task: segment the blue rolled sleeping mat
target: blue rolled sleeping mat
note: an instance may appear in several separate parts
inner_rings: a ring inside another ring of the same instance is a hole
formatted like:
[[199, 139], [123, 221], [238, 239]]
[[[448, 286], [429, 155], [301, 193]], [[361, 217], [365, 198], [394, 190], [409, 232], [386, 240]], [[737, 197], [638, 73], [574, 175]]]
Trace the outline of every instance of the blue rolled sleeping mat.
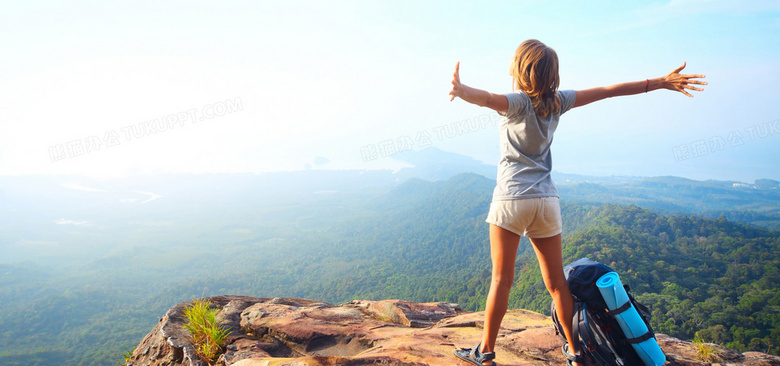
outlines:
[[648, 329], [645, 323], [629, 300], [628, 294], [623, 286], [617, 273], [615, 272], [608, 272], [599, 278], [596, 284], [609, 310], [615, 317], [621, 328], [628, 339], [637, 338], [641, 340], [644, 335], [645, 339], [638, 343], [631, 343], [634, 349], [646, 365], [653, 365], [660, 366], [664, 364], [666, 359], [657, 342], [654, 337], [647, 337]]

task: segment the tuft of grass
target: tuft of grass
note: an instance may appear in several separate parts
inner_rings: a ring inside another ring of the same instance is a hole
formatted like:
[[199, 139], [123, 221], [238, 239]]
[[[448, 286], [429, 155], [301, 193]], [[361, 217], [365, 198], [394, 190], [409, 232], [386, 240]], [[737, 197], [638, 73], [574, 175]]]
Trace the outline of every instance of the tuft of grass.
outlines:
[[127, 366], [128, 362], [132, 359], [132, 355], [134, 352], [136, 348], [135, 346], [130, 350], [126, 350], [123, 356], [124, 360], [125, 361], [121, 361], [120, 359], [120, 366]]
[[221, 325], [222, 320], [215, 317], [219, 309], [212, 308], [212, 303], [207, 300], [194, 300], [191, 305], [186, 308], [182, 312], [187, 321], [184, 326], [189, 332], [191, 336], [197, 352], [206, 362], [213, 363], [223, 351], [224, 344], [232, 329]]
[[717, 361], [717, 350], [712, 344], [706, 343], [697, 335], [692, 342], [696, 349], [696, 358], [702, 361], [711, 363]]

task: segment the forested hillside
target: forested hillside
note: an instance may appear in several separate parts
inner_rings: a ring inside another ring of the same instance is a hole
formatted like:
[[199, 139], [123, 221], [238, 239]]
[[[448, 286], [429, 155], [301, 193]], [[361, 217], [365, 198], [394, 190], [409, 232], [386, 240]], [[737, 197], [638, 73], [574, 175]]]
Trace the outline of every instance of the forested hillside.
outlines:
[[[652, 309], [654, 329], [659, 332], [690, 340], [696, 335], [705, 341], [719, 343], [738, 350], [757, 350], [777, 354], [780, 341], [780, 234], [733, 223], [724, 219], [705, 219], [697, 217], [665, 217], [635, 206], [606, 205], [587, 213], [594, 217], [593, 225], [585, 231], [566, 237], [564, 244], [564, 258], [567, 263], [585, 256], [609, 265], [619, 273], [624, 284], [628, 284], [641, 301]], [[518, 288], [512, 299], [512, 306], [549, 312], [549, 299], [540, 284], [541, 280], [537, 265], [527, 265], [520, 268]]]
[[[0, 265], [0, 297], [10, 300], [0, 304], [0, 365], [112, 365], [158, 322], [158, 317], [176, 303], [203, 296], [233, 294], [262, 297], [305, 297], [339, 304], [354, 299], [402, 299], [419, 302], [437, 301], [458, 302], [465, 310], [482, 310], [490, 279], [488, 227], [484, 222], [495, 182], [475, 174], [462, 174], [445, 181], [431, 182], [413, 179], [385, 191], [372, 185], [369, 191], [325, 191], [292, 200], [252, 199], [253, 184], [240, 189], [222, 185], [218, 198], [210, 189], [208, 199], [194, 187], [186, 190], [202, 198], [197, 206], [187, 197], [171, 197], [159, 216], [149, 204], [141, 211], [114, 217], [106, 207], [101, 227], [69, 227], [67, 234], [94, 246], [119, 240], [134, 241], [85, 264], [41, 265], [29, 262]], [[694, 335], [739, 349], [751, 349], [778, 353], [780, 234], [719, 219], [661, 215], [639, 207], [563, 201], [565, 261], [586, 256], [613, 266], [644, 303], [652, 307], [657, 331], [690, 340]], [[518, 275], [509, 306], [548, 313], [550, 300], [541, 281], [530, 244], [524, 238], [517, 264]]]

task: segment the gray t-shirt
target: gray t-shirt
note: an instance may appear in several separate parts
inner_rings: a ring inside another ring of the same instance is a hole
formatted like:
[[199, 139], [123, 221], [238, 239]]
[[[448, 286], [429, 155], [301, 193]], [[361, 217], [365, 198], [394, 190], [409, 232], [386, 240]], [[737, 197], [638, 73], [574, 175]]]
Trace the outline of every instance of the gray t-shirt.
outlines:
[[552, 168], [552, 158], [550, 149], [553, 139], [554, 132], [557, 127], [560, 115], [572, 108], [575, 100], [575, 91], [571, 90], [558, 91], [561, 101], [561, 108], [558, 114], [550, 114], [544, 118], [538, 118], [529, 97], [521, 91], [506, 94], [508, 102], [508, 108], [506, 114], [499, 113], [503, 117], [499, 126], [501, 159], [498, 165], [497, 178], [497, 184], [493, 194], [493, 201], [553, 196], [558, 195], [550, 175]]

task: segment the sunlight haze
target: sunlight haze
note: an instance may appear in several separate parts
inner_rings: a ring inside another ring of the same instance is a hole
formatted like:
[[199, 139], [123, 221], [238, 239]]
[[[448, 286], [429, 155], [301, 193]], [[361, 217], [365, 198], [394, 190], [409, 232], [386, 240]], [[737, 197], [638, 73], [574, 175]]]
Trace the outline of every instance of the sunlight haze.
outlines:
[[393, 1], [283, 2], [17, 2], [0, 5], [0, 175], [67, 174], [117, 178], [133, 174], [263, 172], [315, 169], [396, 169], [408, 164], [392, 158], [397, 152], [433, 147], [495, 165], [498, 159], [496, 114], [447, 96], [455, 63], [460, 60], [463, 83], [499, 94], [512, 91], [508, 67], [515, 48], [525, 39], [536, 38], [557, 50], [561, 63], [561, 89], [580, 89], [662, 76], [686, 61], [685, 72], [706, 74], [709, 85], [692, 99], [667, 91], [605, 101], [566, 113], [556, 134], [554, 169], [569, 174], [642, 176], [673, 175], [696, 179], [752, 181], [758, 178], [780, 179], [777, 159], [780, 155], [780, 38], [780, 5], [773, 1], [698, 1], [683, 1], [570, 3], [566, 2], [397, 2]]

